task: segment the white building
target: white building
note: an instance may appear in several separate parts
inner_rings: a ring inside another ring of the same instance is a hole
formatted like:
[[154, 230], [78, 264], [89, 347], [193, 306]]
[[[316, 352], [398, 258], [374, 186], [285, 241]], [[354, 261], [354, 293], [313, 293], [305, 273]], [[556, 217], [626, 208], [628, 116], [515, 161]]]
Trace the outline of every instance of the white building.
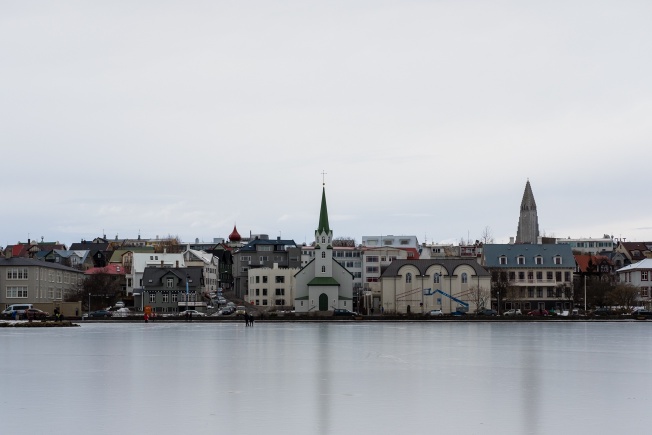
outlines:
[[132, 294], [136, 288], [138, 294], [143, 287], [143, 274], [146, 267], [157, 267], [182, 268], [186, 267], [183, 253], [143, 253], [131, 252], [124, 255], [122, 260], [130, 263], [130, 267], [124, 267], [127, 272], [126, 278], [127, 284], [127, 294]]
[[285, 309], [290, 307], [294, 304], [296, 283], [294, 276], [299, 270], [298, 268], [279, 268], [277, 263], [274, 263], [272, 268], [266, 267], [254, 268], [248, 270], [248, 293], [245, 299], [250, 303], [267, 310], [274, 309]]
[[652, 288], [652, 257], [621, 268], [616, 271], [618, 282], [632, 285], [639, 288], [639, 299], [642, 304], [649, 307], [652, 301], [651, 286]]

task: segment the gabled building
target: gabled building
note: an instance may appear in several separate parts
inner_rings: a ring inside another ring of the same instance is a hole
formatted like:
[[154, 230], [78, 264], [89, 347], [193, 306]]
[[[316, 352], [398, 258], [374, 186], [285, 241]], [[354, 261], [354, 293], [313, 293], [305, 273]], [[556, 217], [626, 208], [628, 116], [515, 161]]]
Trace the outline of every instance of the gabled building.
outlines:
[[633, 264], [647, 258], [652, 258], [652, 242], [633, 242], [619, 241], [616, 247], [616, 252], [623, 254], [625, 257], [625, 265]]
[[103, 267], [107, 265], [110, 257], [109, 246], [109, 242], [101, 238], [97, 238], [92, 241], [83, 240], [79, 242], [71, 244], [69, 249], [74, 251], [77, 250], [88, 250], [91, 259], [94, 267]]
[[278, 238], [271, 240], [264, 238], [257, 238], [250, 241], [240, 248], [235, 251], [233, 255], [233, 270], [235, 289], [235, 296], [241, 299], [245, 299], [249, 293], [248, 287], [249, 283], [249, 270], [255, 268], [263, 267], [272, 268], [274, 264], [281, 268], [296, 268], [300, 267], [301, 255], [301, 250], [293, 240], [289, 240]]
[[167, 267], [157, 267], [147, 266], [143, 272], [143, 285], [140, 293], [135, 295], [136, 306], [142, 310], [149, 306], [154, 314], [174, 314], [187, 309], [193, 309], [206, 313], [208, 303], [202, 295], [204, 283], [202, 278], [203, 272], [203, 267], [189, 267], [185, 268]]
[[294, 303], [296, 313], [322, 312], [321, 313], [331, 312], [335, 309], [344, 309], [353, 310], [353, 276], [344, 266], [334, 259], [333, 252], [333, 232], [330, 228], [324, 187], [323, 189], [318, 227], [315, 232], [314, 259], [295, 274], [296, 288]]
[[387, 313], [399, 313], [403, 314], [412, 313], [423, 314], [435, 309], [439, 309], [448, 314], [458, 311], [463, 312], [475, 312], [478, 308], [478, 301], [489, 298], [491, 285], [491, 277], [489, 272], [485, 269], [474, 259], [437, 259], [415, 260], [400, 259], [393, 261], [383, 273], [381, 278], [382, 296], [382, 312]]
[[570, 246], [566, 244], [486, 244], [484, 249], [482, 265], [491, 272], [495, 272], [494, 279], [498, 276], [510, 285], [498, 297], [498, 305], [502, 313], [505, 309], [518, 308], [526, 311], [541, 309], [571, 309], [572, 299], [573, 277], [576, 265]]
[[641, 304], [650, 307], [652, 303], [652, 258], [645, 258], [645, 259], [619, 269], [616, 271], [617, 277], [617, 281], [620, 283], [633, 285], [639, 289], [639, 300]]

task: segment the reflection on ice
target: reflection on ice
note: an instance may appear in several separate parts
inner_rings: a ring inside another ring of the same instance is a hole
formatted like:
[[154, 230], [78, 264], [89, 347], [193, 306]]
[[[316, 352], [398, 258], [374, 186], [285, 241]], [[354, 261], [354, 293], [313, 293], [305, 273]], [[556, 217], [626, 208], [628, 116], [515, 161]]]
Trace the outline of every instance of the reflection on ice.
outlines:
[[66, 434], [91, 429], [93, 433], [114, 434], [119, 427], [130, 433], [184, 434], [189, 433], [300, 433], [337, 434], [360, 433], [485, 433], [508, 434], [594, 433], [634, 431], [652, 403], [646, 393], [652, 386], [652, 346], [648, 322], [608, 323], [346, 323], [257, 323], [252, 329], [239, 324], [184, 323], [84, 324], [79, 328], [0, 328], [0, 372], [3, 433], [19, 433], [27, 420], [33, 433]]

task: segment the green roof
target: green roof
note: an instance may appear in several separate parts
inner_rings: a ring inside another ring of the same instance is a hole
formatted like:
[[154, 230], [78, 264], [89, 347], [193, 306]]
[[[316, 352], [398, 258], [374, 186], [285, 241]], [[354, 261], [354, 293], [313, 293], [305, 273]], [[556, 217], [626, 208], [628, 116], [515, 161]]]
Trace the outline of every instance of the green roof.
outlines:
[[310, 286], [338, 286], [340, 285], [338, 281], [331, 277], [315, 277], [307, 284]]
[[329, 233], [330, 231], [326, 201], [325, 192], [325, 186], [323, 189], [321, 205], [319, 221], [317, 232], [320, 233], [324, 232]]

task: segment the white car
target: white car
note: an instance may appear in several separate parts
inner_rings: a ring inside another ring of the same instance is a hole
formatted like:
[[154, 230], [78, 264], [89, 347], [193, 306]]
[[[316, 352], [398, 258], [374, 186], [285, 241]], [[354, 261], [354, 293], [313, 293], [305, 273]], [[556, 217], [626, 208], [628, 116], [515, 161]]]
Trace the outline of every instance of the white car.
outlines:
[[430, 316], [443, 316], [443, 313], [441, 309], [434, 309], [436, 310], [431, 310], [429, 313]]
[[522, 313], [520, 309], [511, 309], [509, 310], [504, 312], [503, 315], [504, 316], [518, 316], [522, 315]]
[[190, 314], [192, 316], [205, 316], [205, 314], [196, 310], [192, 309], [188, 309], [190, 310], [186, 310], [179, 313], [180, 316], [186, 316], [186, 314]]

